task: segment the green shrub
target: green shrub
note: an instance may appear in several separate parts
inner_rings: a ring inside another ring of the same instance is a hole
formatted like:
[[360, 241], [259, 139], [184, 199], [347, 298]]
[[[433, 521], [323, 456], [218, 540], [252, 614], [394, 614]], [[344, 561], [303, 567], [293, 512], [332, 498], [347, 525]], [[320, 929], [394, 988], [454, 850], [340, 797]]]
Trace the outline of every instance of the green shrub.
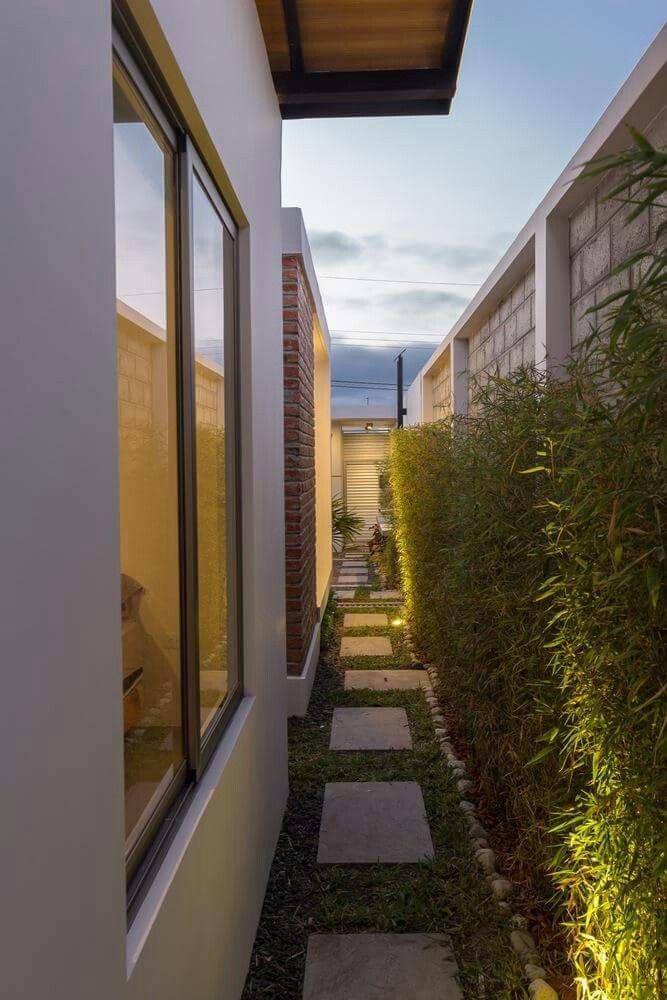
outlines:
[[[620, 270], [632, 268], [633, 290], [610, 298], [564, 383], [555, 383], [533, 371], [521, 371], [478, 388], [473, 418], [395, 431], [391, 446], [391, 473], [398, 544], [410, 620], [423, 652], [436, 662], [462, 736], [470, 743], [482, 790], [498, 803], [501, 817], [514, 832], [514, 866], [539, 899], [548, 900], [567, 931], [579, 996], [618, 1000], [664, 997], [666, 959], [664, 810], [667, 794], [665, 759], [665, 486], [667, 407], [667, 262], [664, 250], [633, 256]], [[634, 149], [594, 169], [624, 169], [626, 176], [613, 194], [627, 193], [635, 212], [644, 211], [667, 189], [667, 157], [636, 135]]]
[[381, 528], [380, 524], [375, 524], [369, 546], [371, 560], [381, 577], [385, 586], [390, 589], [399, 589], [401, 585], [400, 565], [393, 518], [393, 508], [389, 467], [389, 462], [386, 460], [380, 463], [379, 472], [380, 495], [379, 504], [380, 512], [385, 523]]

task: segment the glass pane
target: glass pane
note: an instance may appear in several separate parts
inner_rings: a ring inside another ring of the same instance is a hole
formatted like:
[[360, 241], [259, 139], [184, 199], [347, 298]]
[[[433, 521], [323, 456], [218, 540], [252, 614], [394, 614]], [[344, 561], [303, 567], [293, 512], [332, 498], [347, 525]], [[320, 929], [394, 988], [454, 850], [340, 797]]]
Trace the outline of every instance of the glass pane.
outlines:
[[193, 177], [193, 225], [194, 325], [196, 381], [197, 536], [198, 558], [200, 721], [202, 732], [210, 725], [231, 687], [228, 633], [228, 513], [226, 479], [225, 418], [225, 304], [224, 281], [225, 230], [220, 218], [197, 178]]
[[114, 68], [114, 139], [119, 427], [121, 593], [125, 767], [126, 845], [129, 851], [166, 791], [183, 756], [180, 655], [178, 493], [177, 477], [174, 218], [175, 159], [158, 128], [120, 68]]

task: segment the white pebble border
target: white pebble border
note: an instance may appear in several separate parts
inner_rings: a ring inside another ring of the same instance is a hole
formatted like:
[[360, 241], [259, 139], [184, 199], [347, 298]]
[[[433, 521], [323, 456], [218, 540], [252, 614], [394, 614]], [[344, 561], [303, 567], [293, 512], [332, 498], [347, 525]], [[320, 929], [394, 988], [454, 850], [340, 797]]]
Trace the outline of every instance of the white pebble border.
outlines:
[[[423, 663], [429, 680], [424, 690], [434, 725], [436, 738], [445, 757], [457, 779], [457, 787], [461, 797], [459, 805], [468, 826], [468, 834], [472, 842], [476, 856], [489, 882], [498, 906], [508, 912], [512, 911], [508, 900], [513, 890], [512, 884], [495, 870], [496, 857], [488, 842], [488, 833], [478, 821], [475, 806], [469, 799], [473, 784], [467, 777], [464, 763], [457, 758], [447, 732], [444, 715], [435, 692], [438, 680], [434, 664]], [[540, 966], [534, 939], [526, 929], [528, 921], [522, 916], [514, 913], [511, 918], [513, 929], [510, 935], [510, 944], [521, 960], [532, 1000], [558, 1000], [558, 994], [546, 981], [546, 970]], [[409, 636], [406, 643], [413, 656], [417, 659]]]

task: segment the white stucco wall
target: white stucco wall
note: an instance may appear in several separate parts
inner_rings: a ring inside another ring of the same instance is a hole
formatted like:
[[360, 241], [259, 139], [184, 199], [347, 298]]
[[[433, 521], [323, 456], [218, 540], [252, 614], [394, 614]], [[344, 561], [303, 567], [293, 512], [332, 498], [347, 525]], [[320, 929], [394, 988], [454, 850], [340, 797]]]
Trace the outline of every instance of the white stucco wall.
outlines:
[[243, 483], [246, 696], [127, 937], [125, 927], [122, 733], [119, 586], [111, 69], [111, 26], [108, 0], [72, 0], [65, 6], [28, 2], [3, 6], [0, 15], [0, 75], [4, 95], [0, 118], [3, 140], [12, 155], [0, 158], [2, 241], [3, 362], [0, 368], [0, 452], [3, 468], [0, 609], [3, 673], [0, 723], [3, 817], [0, 837], [2, 990], [11, 1000], [181, 1000], [185, 996], [234, 1000], [240, 994], [286, 794], [284, 608], [282, 577], [264, 572], [267, 559], [283, 558], [283, 526], [280, 182], [281, 125], [255, 7], [249, 0], [154, 0], [154, 6], [249, 220], [250, 230], [242, 235], [242, 265], [250, 288], [242, 305], [244, 382]]

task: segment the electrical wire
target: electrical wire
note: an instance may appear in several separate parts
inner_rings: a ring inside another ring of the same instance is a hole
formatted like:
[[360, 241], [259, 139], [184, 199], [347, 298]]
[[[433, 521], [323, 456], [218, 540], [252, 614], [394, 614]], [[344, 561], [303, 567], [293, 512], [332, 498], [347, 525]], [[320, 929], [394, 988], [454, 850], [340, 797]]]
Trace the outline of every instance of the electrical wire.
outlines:
[[403, 284], [468, 287], [481, 287], [482, 282], [439, 281], [407, 279], [393, 279], [373, 277], [357, 276], [346, 276], [321, 274], [317, 277], [328, 280], [359, 281], [365, 282]]

